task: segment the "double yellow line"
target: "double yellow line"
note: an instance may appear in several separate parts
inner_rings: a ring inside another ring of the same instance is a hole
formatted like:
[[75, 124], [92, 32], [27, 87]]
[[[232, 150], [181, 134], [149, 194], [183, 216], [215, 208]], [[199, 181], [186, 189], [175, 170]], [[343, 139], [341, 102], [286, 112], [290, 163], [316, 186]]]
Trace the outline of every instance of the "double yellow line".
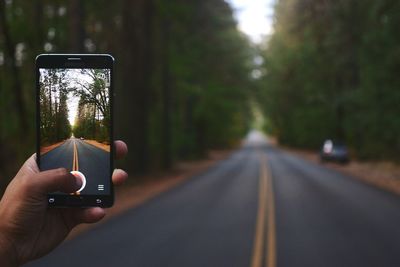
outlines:
[[75, 139], [73, 142], [73, 164], [72, 171], [79, 171], [79, 161], [77, 148]]
[[269, 267], [276, 267], [276, 235], [275, 212], [274, 194], [272, 184], [272, 178], [270, 170], [267, 166], [267, 158], [265, 153], [260, 152], [260, 164], [259, 197], [258, 209], [255, 235], [253, 247], [253, 253], [251, 261], [251, 267], [260, 267], [264, 266]]

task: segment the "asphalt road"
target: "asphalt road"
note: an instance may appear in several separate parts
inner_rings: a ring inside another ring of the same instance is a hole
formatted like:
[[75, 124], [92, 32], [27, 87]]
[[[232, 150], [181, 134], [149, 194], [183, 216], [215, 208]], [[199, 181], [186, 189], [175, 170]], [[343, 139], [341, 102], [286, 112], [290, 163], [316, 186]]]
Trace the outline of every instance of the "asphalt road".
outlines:
[[[41, 156], [41, 170], [48, 170], [63, 167], [69, 170], [73, 170], [74, 148], [75, 143], [77, 154], [77, 159], [79, 167], [78, 170], [85, 175], [87, 183], [85, 189], [80, 193], [85, 194], [108, 194], [109, 190], [110, 176], [110, 164], [109, 153], [85, 142], [85, 141], [75, 138], [71, 138], [67, 140], [60, 146]], [[104, 190], [100, 191], [98, 189], [99, 184], [104, 185]]]
[[272, 147], [264, 145], [244, 147], [225, 160], [204, 173], [138, 207], [108, 221], [62, 245], [53, 253], [27, 266], [137, 266], [141, 267], [154, 266], [213, 266], [217, 267], [252, 266], [317, 266], [400, 266], [400, 198], [396, 196], [367, 185], [323, 166], [310, 163]]

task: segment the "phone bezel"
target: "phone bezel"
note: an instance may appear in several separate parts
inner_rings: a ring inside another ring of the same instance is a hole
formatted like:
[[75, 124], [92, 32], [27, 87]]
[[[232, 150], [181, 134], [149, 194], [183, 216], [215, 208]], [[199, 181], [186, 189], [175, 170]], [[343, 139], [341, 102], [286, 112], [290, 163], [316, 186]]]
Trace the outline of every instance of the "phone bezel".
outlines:
[[[36, 72], [36, 142], [36, 159], [40, 170], [40, 125], [39, 76], [39, 68], [98, 68], [100, 69], [105, 68], [110, 69], [110, 90], [109, 94], [110, 108], [110, 140], [111, 144], [110, 149], [110, 194], [106, 195], [79, 195], [81, 196], [70, 195], [48, 194], [48, 202], [49, 206], [58, 207], [111, 207], [114, 202], [114, 190], [112, 180], [112, 175], [114, 168], [114, 126], [114, 83], [113, 79], [114, 65], [114, 58], [108, 54], [41, 54], [36, 57], [36, 62], [35, 66]], [[52, 199], [55, 201], [50, 201]]]

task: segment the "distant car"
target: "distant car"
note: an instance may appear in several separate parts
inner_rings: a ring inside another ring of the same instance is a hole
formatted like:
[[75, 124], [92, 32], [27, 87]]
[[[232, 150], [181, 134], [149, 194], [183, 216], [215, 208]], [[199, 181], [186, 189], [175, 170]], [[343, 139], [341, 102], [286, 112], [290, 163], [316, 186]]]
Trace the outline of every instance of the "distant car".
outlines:
[[84, 138], [82, 137], [80, 137], [80, 140], [84, 140]]
[[349, 155], [347, 147], [342, 143], [340, 142], [334, 141], [329, 139], [325, 141], [321, 149], [320, 154], [320, 158], [321, 162], [330, 161], [338, 162], [344, 164], [349, 162]]

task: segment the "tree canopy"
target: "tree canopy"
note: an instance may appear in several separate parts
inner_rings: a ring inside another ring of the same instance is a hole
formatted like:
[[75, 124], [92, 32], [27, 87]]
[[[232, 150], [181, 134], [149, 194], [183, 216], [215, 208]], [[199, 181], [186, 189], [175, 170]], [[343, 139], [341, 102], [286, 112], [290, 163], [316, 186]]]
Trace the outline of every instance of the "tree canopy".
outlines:
[[[169, 168], [177, 160], [204, 156], [208, 149], [232, 146], [242, 137], [249, 123], [248, 101], [251, 84], [249, 74], [251, 67], [252, 49], [244, 35], [237, 30], [232, 9], [225, 0], [188, 1], [178, 0], [167, 1], [151, 0], [84, 1], [80, 0], [34, 1], [0, 0], [0, 119], [1, 123], [0, 142], [0, 174], [11, 178], [11, 173], [35, 148], [35, 96], [34, 57], [40, 53], [110, 53], [116, 58], [115, 73], [115, 137], [125, 140], [129, 144], [130, 152], [124, 164], [130, 173], [138, 174], [161, 168]], [[89, 123], [88, 117], [94, 117], [89, 106], [94, 105], [101, 111], [101, 116], [107, 120], [108, 110], [104, 109], [103, 102], [107, 96], [95, 93], [104, 85], [95, 82], [94, 84], [83, 84], [76, 93], [80, 95], [78, 120], [74, 130], [79, 133], [79, 124]], [[65, 110], [62, 90], [55, 101], [45, 107], [60, 115], [60, 119], [65, 120]], [[43, 102], [49, 102], [51, 89], [47, 89], [47, 93], [40, 96]], [[64, 129], [66, 136], [72, 129]], [[92, 76], [101, 74], [93, 71]], [[49, 124], [47, 130], [54, 129]]]
[[276, 3], [274, 32], [264, 45], [263, 54], [265, 58], [263, 80], [259, 92], [262, 99], [265, 114], [269, 117], [273, 132], [282, 143], [300, 147], [317, 148], [326, 137], [345, 141], [359, 158], [399, 159], [398, 152], [400, 148], [400, 122], [397, 118], [400, 114], [398, 106], [400, 99], [400, 79], [397, 71], [400, 60], [398, 55], [400, 40], [397, 29], [400, 18], [400, 3], [392, 0], [372, 1], [357, 1], [353, 0], [341, 1], [331, 0], [327, 1], [309, 0], [281, 0]]

